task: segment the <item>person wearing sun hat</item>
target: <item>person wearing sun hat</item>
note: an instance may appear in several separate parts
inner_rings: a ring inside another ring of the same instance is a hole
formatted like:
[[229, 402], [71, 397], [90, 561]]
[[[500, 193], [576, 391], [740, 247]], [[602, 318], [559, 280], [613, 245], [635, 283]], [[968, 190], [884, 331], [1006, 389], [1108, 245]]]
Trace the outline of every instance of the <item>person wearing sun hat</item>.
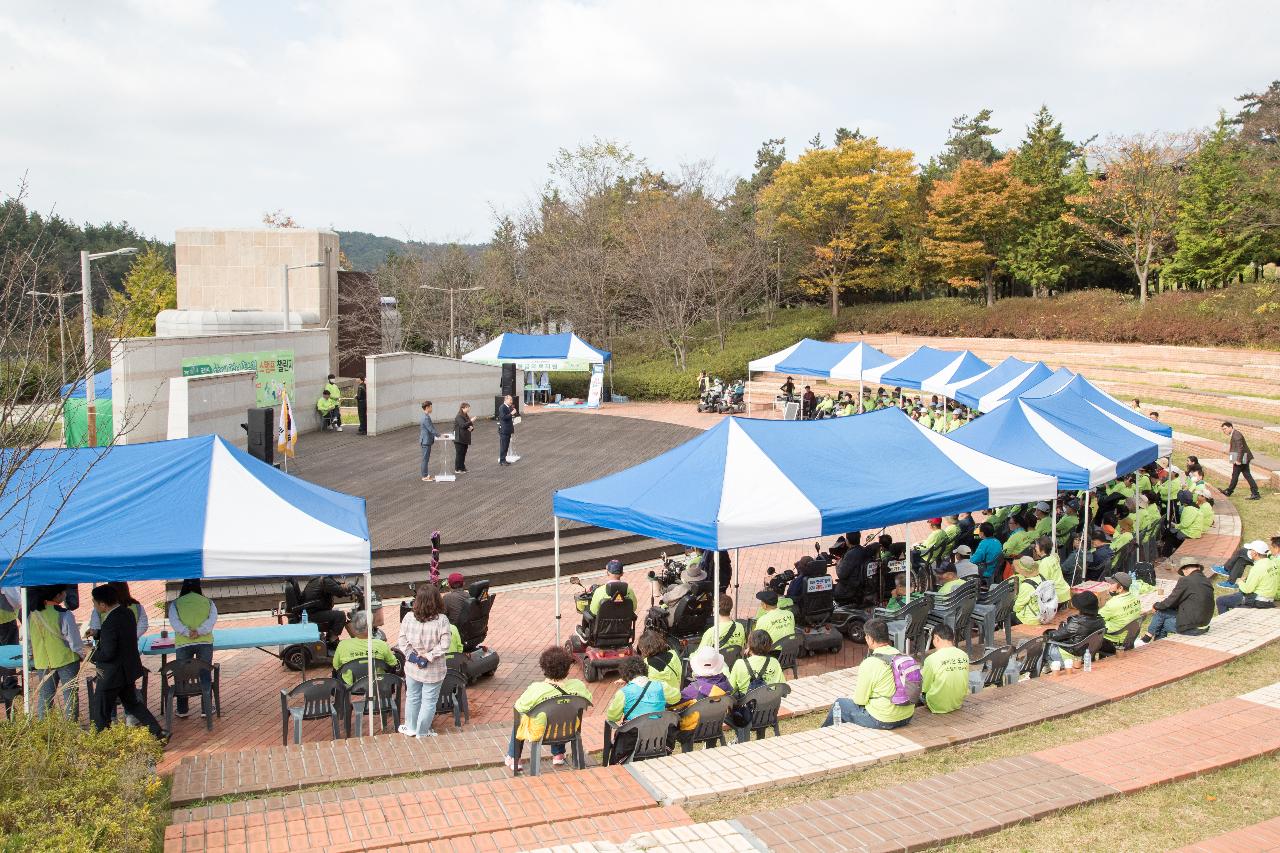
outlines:
[[680, 713], [679, 732], [678, 736], [687, 748], [692, 748], [691, 737], [699, 722], [699, 713], [688, 709], [700, 698], [715, 699], [729, 694], [733, 688], [725, 672], [725, 660], [714, 646], [702, 646], [689, 657], [692, 680], [681, 692], [681, 701], [672, 709]]
[[1039, 574], [1037, 561], [1029, 556], [1022, 556], [1013, 561], [1018, 579], [1017, 592], [1013, 609], [1013, 615], [1018, 624], [1039, 625], [1040, 611], [1037, 589], [1044, 579]]
[[1214, 611], [1214, 595], [1212, 583], [1204, 574], [1202, 562], [1196, 558], [1184, 557], [1179, 562], [1178, 569], [1179, 579], [1168, 596], [1154, 605], [1154, 612], [1146, 633], [1141, 640], [1144, 644], [1164, 637], [1173, 630], [1180, 634], [1198, 634], [1208, 630]]

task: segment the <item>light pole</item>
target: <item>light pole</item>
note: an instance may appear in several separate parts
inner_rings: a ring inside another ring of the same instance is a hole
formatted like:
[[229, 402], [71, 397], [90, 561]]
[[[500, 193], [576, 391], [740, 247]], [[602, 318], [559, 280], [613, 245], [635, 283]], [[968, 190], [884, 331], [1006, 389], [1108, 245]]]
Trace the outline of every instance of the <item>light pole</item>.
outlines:
[[290, 317], [288, 275], [290, 270], [322, 267], [327, 265], [323, 260], [317, 262], [295, 266], [283, 265], [282, 287], [283, 331], [290, 331]]
[[450, 357], [458, 358], [454, 332], [455, 324], [455, 306], [454, 297], [455, 293], [479, 291], [485, 289], [480, 286], [464, 288], [443, 288], [426, 285], [421, 285], [420, 288], [439, 292], [447, 292], [449, 296], [449, 335]]
[[93, 311], [91, 293], [91, 262], [101, 258], [122, 255], [132, 255], [137, 253], [138, 249], [134, 247], [127, 247], [108, 252], [94, 253], [81, 250], [82, 295], [82, 304], [86, 366], [86, 412], [87, 446], [92, 447], [97, 445], [94, 376], [96, 362], [94, 356], [94, 341], [92, 323]]
[[81, 295], [75, 291], [56, 292], [49, 292], [30, 290], [26, 293], [35, 297], [47, 297], [56, 299], [58, 303], [58, 321], [60, 340], [60, 363], [62, 386], [67, 384], [65, 353], [65, 328], [63, 299]]

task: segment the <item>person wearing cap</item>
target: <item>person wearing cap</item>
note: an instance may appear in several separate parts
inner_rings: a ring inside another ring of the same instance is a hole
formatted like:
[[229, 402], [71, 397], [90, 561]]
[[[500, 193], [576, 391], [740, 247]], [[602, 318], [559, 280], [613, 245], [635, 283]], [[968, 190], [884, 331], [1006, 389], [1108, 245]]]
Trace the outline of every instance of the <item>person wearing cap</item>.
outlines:
[[[606, 577], [605, 582], [598, 585], [594, 590], [588, 607], [588, 611], [592, 617], [598, 615], [600, 607], [607, 598], [606, 588], [609, 583], [622, 581], [624, 568], [620, 560], [615, 559], [609, 561], [606, 567]], [[638, 609], [638, 604], [634, 591], [628, 586], [626, 596], [633, 606]]]
[[1010, 560], [1015, 560], [1027, 550], [1035, 537], [1033, 533], [1024, 529], [1018, 517], [1014, 515], [1008, 519], [1009, 534], [1006, 539], [1003, 549], [1003, 555]]
[[[1074, 647], [1099, 630], [1105, 629], [1105, 622], [1099, 614], [1099, 603], [1096, 595], [1089, 590], [1073, 594], [1070, 600], [1075, 612], [1054, 629], [1045, 629], [1044, 638], [1069, 647]], [[1053, 645], [1047, 647], [1046, 655], [1050, 661], [1055, 661], [1069, 668], [1073, 665], [1074, 656]]]
[[1039, 575], [1037, 561], [1032, 557], [1023, 555], [1013, 562], [1018, 579], [1017, 591], [1013, 609], [1013, 615], [1017, 624], [1038, 625], [1040, 612], [1037, 588], [1045, 579]]
[[1236, 551], [1224, 566], [1213, 566], [1211, 571], [1215, 574], [1227, 576], [1228, 580], [1217, 584], [1219, 588], [1235, 590], [1239, 579], [1253, 562], [1268, 557], [1269, 547], [1267, 543], [1261, 540], [1254, 540]]
[[681, 701], [672, 709], [680, 713], [678, 739], [687, 751], [693, 749], [692, 735], [700, 720], [699, 712], [690, 708], [701, 698], [714, 699], [728, 695], [732, 690], [732, 686], [725, 672], [725, 660], [716, 647], [708, 645], [698, 648], [689, 658], [692, 680], [681, 692]]
[[464, 589], [465, 579], [461, 573], [454, 572], [448, 575], [447, 582], [449, 590], [442, 597], [444, 602], [445, 614], [451, 625], [457, 626], [466, 610], [470, 594]]
[[[895, 575], [895, 579], [892, 593], [885, 606], [886, 612], [894, 612], [900, 609], [907, 604], [908, 600], [905, 584], [905, 576], [901, 573]], [[910, 600], [918, 599], [924, 595], [923, 591], [916, 590], [911, 593]]]
[[1142, 642], [1151, 642], [1162, 638], [1172, 631], [1182, 634], [1198, 634], [1208, 630], [1214, 611], [1214, 593], [1212, 584], [1203, 573], [1203, 564], [1199, 561], [1190, 557], [1181, 559], [1178, 568], [1179, 579], [1168, 596], [1154, 605], [1154, 612]]
[[1036, 504], [1033, 511], [1037, 521], [1032, 533], [1037, 538], [1050, 535], [1054, 520], [1051, 514], [1051, 506], [1048, 502], [1041, 501]]
[[792, 610], [779, 608], [779, 595], [773, 589], [765, 589], [757, 592], [756, 597], [760, 602], [760, 612], [756, 619], [753, 628], [767, 632], [773, 643], [795, 634], [796, 630], [794, 614]]
[[[385, 640], [375, 638], [370, 641], [369, 636], [370, 627], [367, 614], [362, 610], [358, 610], [351, 616], [348, 628], [351, 636], [340, 640], [333, 653], [332, 668], [336, 678], [344, 665], [352, 661], [367, 661], [371, 642], [374, 659], [382, 661], [389, 668], [393, 669], [399, 666], [398, 660]], [[353, 683], [353, 674], [349, 671], [341, 674], [343, 681], [349, 688]]]
[[[1109, 538], [1102, 527], [1093, 527], [1090, 537], [1091, 549], [1088, 553], [1088, 561], [1085, 566], [1084, 571], [1085, 577], [1090, 580], [1100, 580], [1104, 574], [1110, 571], [1113, 556], [1109, 543]], [[1069, 554], [1067, 561], [1066, 568], [1074, 574], [1081, 559], [1081, 544], [1077, 542], [1077, 548]]]
[[928, 521], [930, 532], [928, 536], [924, 539], [919, 547], [919, 553], [923, 555], [932, 554], [938, 548], [945, 539], [946, 535], [942, 528], [942, 518], [930, 518]]
[[1060, 541], [1070, 541], [1071, 536], [1079, 526], [1080, 522], [1077, 501], [1071, 500], [1064, 505], [1061, 516], [1058, 520], [1056, 526], [1057, 535]]
[[[733, 604], [733, 599], [725, 594], [720, 594], [718, 601], [719, 641], [718, 650], [723, 650], [735, 646], [741, 649], [745, 646], [746, 630], [742, 623], [732, 618]], [[700, 641], [699, 648], [707, 647], [717, 648], [715, 641], [715, 626], [704, 632]]]
[[835, 700], [824, 723], [823, 727], [845, 723], [851, 723], [869, 728], [882, 729], [896, 729], [908, 724], [915, 712], [915, 704], [897, 705], [892, 702], [896, 689], [891, 660], [902, 652], [891, 645], [887, 622], [878, 618], [871, 618], [864, 624], [864, 632], [868, 653], [860, 664], [852, 696]]
[[1126, 629], [1133, 621], [1142, 619], [1142, 606], [1140, 600], [1131, 590], [1132, 580], [1127, 572], [1117, 572], [1104, 579], [1110, 586], [1110, 595], [1107, 601], [1099, 610], [1099, 615], [1104, 619], [1105, 631], [1102, 650], [1106, 655], [1115, 653], [1117, 644], [1123, 643], [1126, 635]]
[[1196, 507], [1201, 517], [1201, 525], [1203, 533], [1208, 533], [1212, 528], [1214, 521], [1214, 511], [1213, 500], [1209, 495], [1207, 486], [1201, 485], [1196, 491], [1194, 498], [1196, 503]]
[[970, 657], [955, 645], [955, 632], [950, 626], [942, 624], [935, 627], [932, 637], [932, 650], [924, 659], [922, 665], [922, 700], [933, 714], [949, 713], [958, 710], [962, 705], [964, 698], [970, 691]]
[[954, 569], [957, 577], [963, 580], [972, 577], [976, 577], [980, 574], [978, 568], [969, 558], [973, 550], [967, 545], [956, 545], [952, 553]]
[[1280, 591], [1280, 535], [1270, 539], [1268, 556], [1255, 560], [1248, 568], [1238, 583], [1238, 592], [1222, 596], [1217, 601], [1217, 608], [1219, 615], [1237, 607], [1265, 609], [1274, 608], [1277, 595]]
[[1068, 602], [1071, 596], [1070, 586], [1065, 579], [1058, 555], [1053, 551], [1051, 538], [1046, 535], [1038, 538], [1033, 544], [1033, 555], [1037, 561], [1037, 572], [1041, 578], [1053, 582], [1057, 596], [1057, 600], [1060, 606]]
[[996, 536], [994, 525], [987, 520], [978, 525], [979, 542], [972, 556], [972, 562], [977, 567], [982, 578], [988, 582], [994, 582], [1003, 558], [1002, 549], [1002, 544]]

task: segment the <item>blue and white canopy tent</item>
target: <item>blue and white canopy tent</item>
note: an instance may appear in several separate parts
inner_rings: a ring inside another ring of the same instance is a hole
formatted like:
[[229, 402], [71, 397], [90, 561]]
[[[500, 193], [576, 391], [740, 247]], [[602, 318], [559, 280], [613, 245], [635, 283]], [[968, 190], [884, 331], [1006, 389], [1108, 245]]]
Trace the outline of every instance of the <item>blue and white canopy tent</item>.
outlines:
[[1074, 395], [1113, 420], [1145, 432], [1153, 432], [1171, 439], [1173, 431], [1171, 426], [1149, 418], [1118, 401], [1098, 388], [1085, 378], [1060, 368], [1050, 378], [1019, 395], [1025, 399], [1032, 400], [1066, 392]]
[[479, 348], [461, 356], [461, 360], [479, 364], [498, 365], [513, 363], [519, 370], [545, 372], [568, 371], [590, 371], [593, 365], [603, 365], [611, 360], [611, 353], [594, 348], [573, 333], [546, 335], [529, 335], [514, 333], [503, 333]]
[[862, 342], [842, 343], [817, 341], [806, 338], [787, 348], [771, 355], [748, 362], [748, 380], [753, 372], [771, 372], [833, 379], [858, 380], [860, 385], [859, 396], [860, 401], [863, 371], [894, 361], [891, 357]]
[[921, 346], [911, 353], [887, 364], [864, 371], [864, 379], [880, 384], [919, 390], [925, 389], [925, 383], [929, 383], [930, 388], [943, 386], [977, 376], [990, 369], [990, 365], [968, 351], [960, 352], [943, 351], [927, 346]]
[[1006, 400], [1018, 396], [1020, 392], [1030, 390], [1053, 375], [1053, 371], [1041, 362], [1028, 363], [1009, 356], [998, 365], [985, 373], [964, 382], [950, 384], [937, 391], [963, 404], [984, 413], [991, 411]]
[[[86, 382], [83, 376], [76, 380], [61, 387], [60, 396], [63, 401], [63, 440], [66, 447], [88, 447], [87, 408]], [[110, 368], [93, 374], [96, 418], [95, 427], [97, 446], [109, 446], [114, 438], [113, 417], [112, 382]]]
[[0, 565], [7, 567], [2, 584], [13, 586], [161, 579], [302, 576], [322, 574], [364, 574], [369, 591], [370, 546], [364, 499], [341, 494], [284, 474], [213, 435], [102, 448], [36, 450], [16, 469], [0, 495]]
[[[729, 418], [690, 441], [651, 460], [609, 476], [557, 492], [553, 500], [557, 544], [560, 519], [569, 519], [712, 550], [754, 546], [881, 527], [957, 512], [1052, 498], [1056, 493], [1056, 479], [968, 448], [919, 425], [898, 409], [891, 408], [855, 417], [803, 422]], [[559, 559], [556, 548], [556, 610], [559, 615]], [[877, 465], [857, 466], [848, 463], [857, 459], [877, 459]], [[718, 589], [718, 557], [713, 571]]]

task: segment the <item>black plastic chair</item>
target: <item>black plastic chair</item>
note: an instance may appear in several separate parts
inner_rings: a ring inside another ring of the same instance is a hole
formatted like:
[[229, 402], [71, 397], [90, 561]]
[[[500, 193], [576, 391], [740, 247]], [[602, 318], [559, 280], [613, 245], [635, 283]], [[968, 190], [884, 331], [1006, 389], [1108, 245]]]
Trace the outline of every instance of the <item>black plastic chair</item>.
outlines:
[[1032, 678], [1038, 678], [1042, 671], [1045, 648], [1045, 639], [1042, 635], [1028, 639], [1020, 644], [1015, 651], [1014, 658], [1020, 662], [1019, 678], [1023, 675], [1028, 675]]
[[[203, 704], [210, 705], [211, 713], [205, 718], [207, 731], [212, 731], [213, 716], [220, 717], [220, 665], [208, 663], [198, 659], [171, 661], [161, 668], [162, 690], [161, 702], [166, 722], [165, 730], [173, 732], [172, 720], [175, 700], [179, 697], [200, 698]], [[210, 682], [207, 686], [201, 683], [201, 675], [207, 675]], [[208, 703], [203, 702], [207, 695]]]
[[1045, 652], [1046, 656], [1051, 648], [1057, 648], [1062, 652], [1077, 658], [1082, 658], [1085, 652], [1089, 650], [1092, 660], [1097, 660], [1105, 638], [1105, 629], [1099, 629], [1075, 644], [1069, 644], [1045, 638]]
[[[527, 716], [546, 715], [546, 724], [541, 738], [531, 741], [530, 775], [537, 776], [540, 770], [541, 746], [550, 746], [567, 745], [576, 769], [586, 768], [585, 751], [581, 740], [582, 719], [586, 708], [592, 705], [591, 701], [581, 696], [566, 694], [551, 697], [539, 703], [529, 710]], [[518, 769], [524, 741], [515, 739], [515, 764]], [[514, 711], [513, 732], [518, 729], [521, 714]]]
[[[317, 720], [327, 718], [331, 720], [333, 740], [339, 739], [340, 691], [336, 678], [316, 678], [305, 681], [291, 690], [280, 690], [280, 698], [282, 721], [282, 745], [288, 745], [289, 726], [292, 721], [295, 744], [300, 744], [303, 720]], [[301, 705], [290, 704], [300, 694], [303, 700]]]
[[437, 704], [437, 715], [452, 713], [454, 720], [455, 728], [461, 728], [464, 720], [469, 723], [470, 719], [467, 691], [467, 679], [465, 671], [459, 666], [451, 666], [446, 671], [446, 676], [441, 686]]
[[[356, 736], [363, 737], [365, 728], [364, 721], [366, 714], [377, 714], [383, 732], [387, 731], [387, 716], [391, 714], [393, 721], [392, 730], [397, 730], [401, 722], [401, 701], [404, 685], [403, 679], [393, 674], [374, 672], [372, 699], [369, 698], [369, 680], [367, 675], [356, 678], [352, 685], [343, 691], [345, 696], [344, 709], [345, 735], [351, 737], [353, 716], [358, 715], [360, 720]], [[359, 661], [361, 665], [367, 667], [367, 662]]]
[[780, 736], [778, 718], [781, 702], [791, 691], [790, 685], [783, 683], [762, 685], [749, 691], [738, 700], [735, 707], [746, 708], [750, 715], [750, 721], [744, 726], [735, 726], [737, 742], [749, 741], [751, 732], [755, 732], [757, 739], [764, 739], [765, 730], [771, 728], [775, 736]]
[[983, 656], [971, 662], [971, 666], [980, 667], [984, 678], [982, 688], [1000, 686], [1005, 683], [1008, 664], [1014, 652], [1014, 647], [1007, 645], [989, 648]]
[[[670, 755], [673, 750], [678, 719], [676, 712], [665, 710], [640, 715], [619, 725], [606, 722], [604, 736], [603, 765], [623, 764]], [[627, 749], [627, 754], [620, 756], [616, 754], [618, 741], [629, 742], [633, 737], [634, 741]]]
[[1012, 645], [1012, 611], [1016, 598], [1016, 579], [1009, 579], [992, 585], [980, 594], [972, 612], [971, 629], [979, 633], [983, 647], [996, 646], [995, 632], [1003, 625], [1006, 643]]
[[[86, 679], [86, 690], [88, 707], [93, 708], [96, 700], [98, 677], [94, 675]], [[144, 669], [141, 679], [141, 686], [138, 692], [142, 702], [146, 704], [148, 700], [149, 678], [150, 670]], [[11, 671], [0, 668], [0, 677]], [[6, 704], [2, 696], [0, 694], [0, 704]], [[114, 712], [111, 719], [115, 719]], [[20, 689], [17, 695], [21, 695]]]
[[726, 745], [724, 730], [724, 722], [733, 704], [731, 695], [724, 695], [713, 698], [702, 697], [680, 712], [681, 718], [696, 713], [699, 721], [693, 730], [680, 732], [678, 737], [683, 751], [688, 752], [701, 742], [706, 748], [713, 748], [717, 745]]
[[771, 649], [771, 655], [777, 659], [781, 668], [785, 670], [790, 669], [794, 677], [798, 677], [798, 660], [802, 647], [802, 642], [799, 635], [792, 635], [776, 641]]
[[1124, 630], [1125, 634], [1122, 643], [1117, 646], [1117, 651], [1128, 651], [1133, 649], [1141, 630], [1142, 618], [1140, 617], [1125, 626]]
[[731, 645], [725, 647], [720, 650], [725, 663], [725, 672], [730, 671], [734, 663], [743, 657], [743, 647], [739, 645]]
[[902, 653], [910, 655], [921, 643], [931, 607], [931, 601], [926, 595], [912, 600], [897, 610], [891, 612], [877, 607], [874, 615], [886, 620], [892, 644]]

